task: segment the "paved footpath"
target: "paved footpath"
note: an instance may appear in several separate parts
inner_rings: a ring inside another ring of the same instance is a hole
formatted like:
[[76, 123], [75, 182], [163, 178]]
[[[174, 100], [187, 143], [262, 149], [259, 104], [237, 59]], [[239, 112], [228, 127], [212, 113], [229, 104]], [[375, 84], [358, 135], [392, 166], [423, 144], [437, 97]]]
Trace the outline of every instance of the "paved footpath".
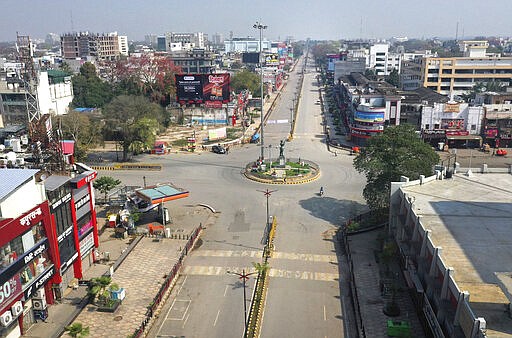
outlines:
[[74, 321], [89, 327], [91, 337], [113, 337], [113, 331], [117, 337], [125, 337], [133, 334], [145, 318], [148, 307], [159, 290], [166, 274], [170, 271], [178, 259], [182, 248], [186, 245], [186, 240], [166, 239], [156, 241], [152, 238], [147, 237], [142, 239], [115, 273], [112, 281], [126, 290], [126, 296], [121, 305], [115, 313], [105, 313], [96, 311], [96, 306], [88, 305]]
[[[86, 303], [86, 286], [80, 286], [76, 289], [68, 289], [61, 302], [48, 307], [49, 315], [47, 321], [35, 323], [23, 337], [37, 338], [60, 337], [64, 328], [72, 322], [79, 322], [90, 329], [89, 337], [124, 337], [131, 336], [140, 325], [145, 318], [146, 311], [158, 292], [164, 280], [164, 276], [169, 273], [181, 254], [187, 240], [181, 239], [163, 239], [156, 241], [150, 237], [145, 237], [129, 252], [129, 239], [120, 239], [113, 237], [113, 229], [108, 228], [101, 234], [99, 251], [104, 252], [108, 251], [112, 260], [117, 260], [127, 249], [129, 253], [114, 273], [113, 282], [126, 290], [126, 297], [115, 313], [96, 312], [96, 306]], [[173, 222], [170, 226], [172, 233], [183, 235], [190, 234], [197, 226], [211, 223], [215, 217], [210, 211], [203, 207], [180, 206], [169, 204], [169, 208], [173, 217]], [[100, 276], [109, 270], [109, 264], [95, 264], [84, 273], [85, 280]], [[106, 220], [100, 217], [98, 221], [101, 225]]]

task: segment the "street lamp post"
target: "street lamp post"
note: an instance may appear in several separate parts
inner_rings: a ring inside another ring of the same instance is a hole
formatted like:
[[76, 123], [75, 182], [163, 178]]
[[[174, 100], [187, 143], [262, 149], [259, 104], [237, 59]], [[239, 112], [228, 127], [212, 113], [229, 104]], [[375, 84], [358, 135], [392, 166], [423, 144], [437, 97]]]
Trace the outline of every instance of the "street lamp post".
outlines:
[[144, 175], [143, 178], [144, 188], [146, 188], [146, 178]]
[[256, 22], [253, 26], [253, 28], [258, 29], [260, 34], [259, 41], [259, 60], [260, 66], [261, 98], [261, 119], [260, 123], [261, 153], [261, 161], [265, 160], [264, 159], [264, 109], [263, 76], [263, 71], [262, 48], [262, 30], [267, 28], [267, 26], [260, 23], [261, 22]]
[[266, 226], [265, 230], [268, 230], [269, 226], [269, 198], [271, 195], [271, 193], [278, 191], [276, 190], [271, 190], [267, 189], [264, 191], [259, 190], [257, 191], [263, 192], [266, 197]]
[[258, 272], [246, 273], [244, 269], [243, 268], [242, 273], [238, 273], [230, 271], [227, 271], [228, 274], [231, 274], [239, 276], [240, 280], [242, 280], [243, 284], [243, 289], [244, 309], [244, 336], [247, 330], [247, 313], [246, 286], [246, 282], [249, 278], [250, 275], [254, 275]]

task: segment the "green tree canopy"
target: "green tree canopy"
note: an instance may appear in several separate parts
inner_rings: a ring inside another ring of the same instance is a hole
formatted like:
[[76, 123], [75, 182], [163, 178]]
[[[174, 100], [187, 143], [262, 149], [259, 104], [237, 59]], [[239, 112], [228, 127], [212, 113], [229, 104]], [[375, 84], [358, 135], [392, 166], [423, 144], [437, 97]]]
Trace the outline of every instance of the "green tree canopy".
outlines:
[[261, 91], [260, 87], [261, 85], [260, 76], [254, 73], [247, 70], [245, 70], [235, 74], [231, 79], [231, 86], [232, 90], [238, 93], [244, 90], [248, 90], [256, 97], [261, 97]]
[[393, 69], [390, 73], [387, 78], [387, 82], [391, 84], [396, 87], [399, 87], [400, 85], [400, 79], [399, 74], [396, 68], [393, 68]]
[[74, 96], [72, 103], [72, 106], [77, 107], [100, 108], [110, 101], [112, 97], [112, 91], [110, 85], [100, 79], [97, 75], [95, 66], [91, 62], [86, 62], [80, 69], [80, 74], [73, 76], [72, 80]]
[[110, 191], [118, 185], [121, 184], [121, 181], [112, 177], [108, 176], [102, 176], [94, 181], [93, 184], [94, 188], [100, 191], [100, 192], [104, 194], [105, 202], [107, 199], [107, 195], [109, 191]]
[[420, 175], [430, 176], [433, 172], [433, 166], [439, 162], [439, 155], [433, 150], [431, 146], [423, 142], [416, 132], [412, 125], [402, 124], [403, 125], [389, 127], [385, 129], [383, 133], [368, 140], [367, 146], [361, 149], [360, 153], [354, 158], [354, 165], [357, 171], [366, 175], [367, 183], [363, 191], [363, 195], [370, 209], [374, 210], [389, 209], [389, 195], [391, 182], [396, 182], [400, 180], [400, 176], [405, 176], [412, 180], [418, 179]]
[[142, 96], [131, 96], [121, 95], [113, 99], [109, 104], [104, 107], [103, 112], [106, 124], [105, 127], [107, 136], [113, 137], [121, 145], [123, 152], [123, 161], [128, 160], [128, 152], [133, 149], [134, 144], [152, 145], [160, 125], [164, 123], [165, 117], [163, 108], [158, 104], [152, 103], [146, 98]]

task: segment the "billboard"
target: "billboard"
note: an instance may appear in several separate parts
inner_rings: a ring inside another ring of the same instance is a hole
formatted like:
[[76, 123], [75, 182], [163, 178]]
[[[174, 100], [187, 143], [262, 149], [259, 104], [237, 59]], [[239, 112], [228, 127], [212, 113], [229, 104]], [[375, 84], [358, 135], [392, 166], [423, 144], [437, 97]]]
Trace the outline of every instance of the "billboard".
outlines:
[[230, 76], [227, 72], [222, 74], [203, 74], [203, 101], [219, 101], [223, 103], [228, 103], [230, 99], [230, 90], [229, 86], [230, 82]]
[[182, 75], [176, 75], [176, 88], [177, 100], [178, 102], [201, 103], [203, 100], [203, 76], [199, 74], [200, 75], [188, 74]]
[[279, 66], [279, 56], [276, 52], [276, 54], [269, 54], [265, 55], [265, 64], [267, 67], [278, 66]]
[[222, 104], [230, 101], [230, 76], [227, 72], [220, 74], [186, 74], [176, 75], [176, 101], [182, 103], [202, 103], [213, 102]]

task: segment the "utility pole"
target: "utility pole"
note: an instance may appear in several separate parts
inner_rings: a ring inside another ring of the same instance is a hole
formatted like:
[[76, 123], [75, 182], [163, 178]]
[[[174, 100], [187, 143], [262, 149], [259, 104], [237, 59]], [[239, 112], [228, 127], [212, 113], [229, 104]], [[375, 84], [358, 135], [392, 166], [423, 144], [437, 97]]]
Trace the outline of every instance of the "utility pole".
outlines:
[[253, 26], [253, 28], [258, 29], [260, 34], [259, 39], [259, 55], [260, 66], [261, 98], [261, 112], [260, 131], [261, 159], [262, 163], [264, 159], [264, 115], [265, 117], [264, 110], [264, 102], [263, 79], [263, 66], [264, 62], [262, 52], [262, 30], [267, 28], [267, 26], [260, 23], [261, 22], [256, 22]]
[[243, 268], [242, 273], [238, 273], [230, 271], [227, 271], [228, 274], [231, 274], [239, 276], [239, 279], [242, 280], [243, 284], [243, 290], [244, 310], [244, 335], [246, 334], [247, 330], [247, 309], [246, 288], [246, 282], [249, 278], [250, 274], [251, 275], [257, 274], [257, 272], [248, 273], [247, 274]]

